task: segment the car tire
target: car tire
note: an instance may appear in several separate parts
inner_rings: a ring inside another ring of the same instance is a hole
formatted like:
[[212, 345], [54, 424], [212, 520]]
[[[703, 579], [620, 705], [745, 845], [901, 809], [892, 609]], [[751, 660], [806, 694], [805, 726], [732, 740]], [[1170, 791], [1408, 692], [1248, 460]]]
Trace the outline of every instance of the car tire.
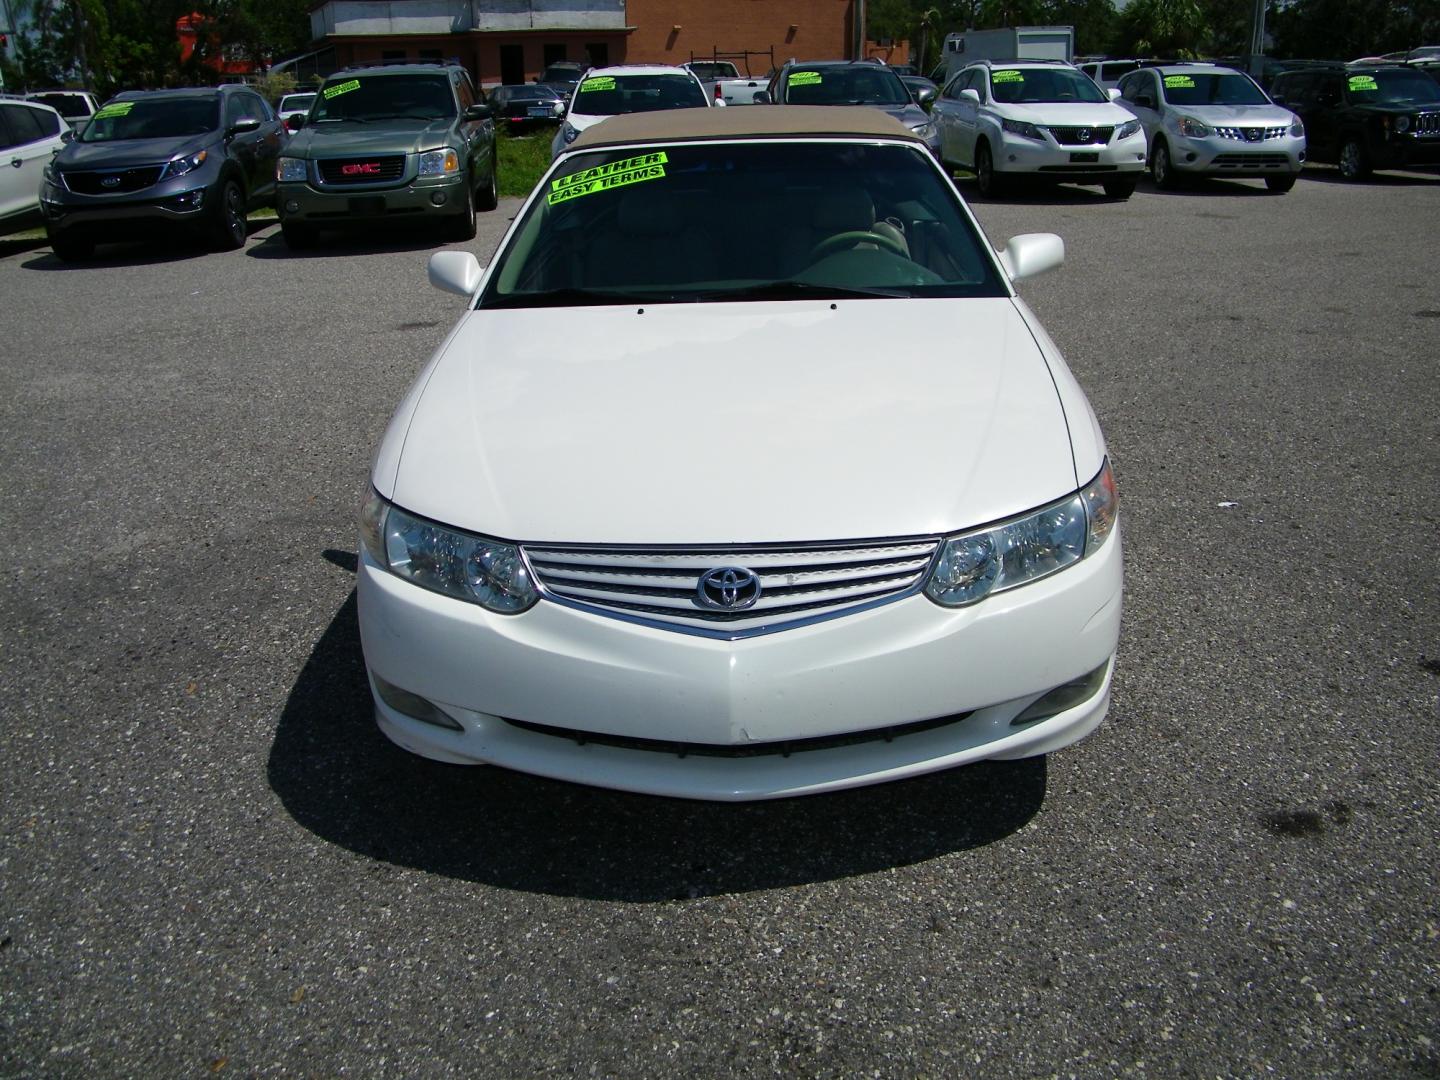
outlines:
[[1133, 177], [1124, 177], [1104, 181], [1102, 185], [1105, 195], [1109, 198], [1122, 201], [1127, 199], [1135, 192], [1137, 185], [1137, 180]]
[[475, 214], [475, 204], [473, 191], [468, 183], [464, 186], [465, 198], [465, 207], [463, 212], [448, 223], [445, 231], [446, 239], [452, 242], [461, 242], [474, 239], [477, 233]]
[[975, 170], [977, 185], [981, 194], [987, 197], [995, 197], [1003, 191], [1005, 184], [994, 169], [993, 156], [988, 144], [982, 141], [977, 145], [975, 155]]
[[82, 261], [93, 256], [95, 247], [94, 240], [84, 236], [61, 236], [49, 233], [48, 238], [55, 256], [65, 262], [73, 262]]
[[1156, 187], [1165, 190], [1174, 190], [1178, 187], [1179, 181], [1174, 168], [1167, 143], [1163, 140], [1158, 140], [1154, 146], [1151, 156], [1151, 177]]
[[1357, 137], [1350, 137], [1345, 140], [1341, 148], [1338, 162], [1340, 174], [1347, 180], [1362, 180], [1370, 175], [1372, 168], [1362, 141]]
[[1265, 177], [1266, 188], [1272, 193], [1281, 194], [1290, 191], [1295, 185], [1297, 177], [1293, 174]]
[[211, 240], [218, 250], [235, 250], [244, 247], [248, 232], [245, 196], [238, 181], [231, 179], [223, 182], [220, 187], [211, 226]]
[[498, 204], [498, 166], [492, 154], [492, 163], [488, 183], [478, 198], [476, 205], [478, 210], [483, 212], [494, 210]]
[[282, 222], [281, 227], [282, 236], [288, 248], [292, 250], [306, 250], [315, 247], [319, 238], [318, 231], [314, 227], [297, 223]]

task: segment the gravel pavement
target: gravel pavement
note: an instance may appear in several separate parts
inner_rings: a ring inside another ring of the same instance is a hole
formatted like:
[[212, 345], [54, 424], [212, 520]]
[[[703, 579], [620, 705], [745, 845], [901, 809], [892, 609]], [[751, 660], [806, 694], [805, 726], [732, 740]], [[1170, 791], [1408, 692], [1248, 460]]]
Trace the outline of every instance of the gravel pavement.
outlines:
[[[1439, 599], [1435, 542], [1440, 491], [1440, 178], [1398, 174], [1351, 186], [1316, 168], [1284, 197], [1242, 181], [1114, 203], [1078, 189], [975, 205], [990, 238], [1055, 230], [1068, 242], [1066, 267], [1022, 287], [1088, 391], [1111, 443], [1126, 530], [1127, 606], [1111, 719], [1089, 740], [1047, 759], [984, 766], [838, 795], [740, 807], [666, 801], [418, 760], [393, 747], [373, 728], [354, 621], [355, 511], [371, 451], [390, 412], [462, 305], [424, 282], [432, 237], [351, 240], [296, 257], [265, 221], [237, 253], [114, 247], [84, 266], [61, 265], [42, 243], [0, 243], [0, 457], [5, 473], [0, 602], [0, 1074], [22, 1076], [352, 1075], [1299, 1076], [1440, 1076]], [[468, 248], [488, 253], [518, 203], [505, 199]]]

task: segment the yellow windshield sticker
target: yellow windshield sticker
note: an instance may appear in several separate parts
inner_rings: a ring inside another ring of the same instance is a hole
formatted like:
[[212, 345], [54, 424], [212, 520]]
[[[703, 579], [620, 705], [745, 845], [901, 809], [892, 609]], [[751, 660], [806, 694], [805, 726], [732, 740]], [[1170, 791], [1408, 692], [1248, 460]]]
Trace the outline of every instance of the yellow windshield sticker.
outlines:
[[580, 92], [584, 92], [606, 90], [611, 90], [615, 89], [615, 81], [614, 77], [603, 76], [585, 80], [580, 86]]
[[1186, 75], [1171, 75], [1164, 78], [1164, 85], [1166, 89], [1194, 89], [1196, 84], [1192, 76]]
[[992, 72], [992, 83], [1024, 82], [1024, 77], [1021, 71], [1012, 69], [1005, 69]]
[[823, 80], [821, 74], [816, 71], [798, 71], [792, 73], [788, 80], [788, 85], [792, 86], [815, 85], [821, 84]]
[[122, 117], [128, 115], [135, 103], [131, 101], [126, 101], [105, 105], [95, 115], [94, 119], [105, 119], [113, 117]]
[[1348, 80], [1348, 86], [1351, 91], [1374, 91], [1378, 90], [1378, 86], [1374, 77], [1367, 75], [1351, 76]]
[[571, 174], [553, 181], [547, 200], [548, 205], [555, 205], [582, 196], [642, 182], [664, 178], [666, 174], [664, 167], [668, 160], [665, 152], [656, 152], [609, 163], [605, 165]]
[[333, 85], [323, 90], [323, 97], [328, 100], [338, 96], [358, 89], [361, 85], [359, 79], [353, 79], [344, 83]]

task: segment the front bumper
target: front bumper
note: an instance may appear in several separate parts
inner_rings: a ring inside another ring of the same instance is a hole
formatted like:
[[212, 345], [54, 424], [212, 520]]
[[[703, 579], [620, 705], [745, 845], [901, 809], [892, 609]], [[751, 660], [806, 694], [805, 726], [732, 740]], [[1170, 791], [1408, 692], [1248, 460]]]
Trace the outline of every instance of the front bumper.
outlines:
[[287, 182], [278, 184], [277, 211], [281, 221], [323, 227], [336, 227], [349, 223], [364, 223], [382, 219], [421, 215], [444, 217], [462, 213], [465, 205], [464, 172], [452, 176], [418, 178], [398, 186], [382, 187], [359, 185], [321, 190], [307, 182]]
[[1176, 170], [1189, 174], [1243, 177], [1260, 177], [1300, 173], [1306, 157], [1306, 141], [1304, 137], [1290, 135], [1254, 143], [1212, 135], [1204, 138], [1190, 138], [1167, 130], [1165, 137], [1169, 143], [1171, 163]]
[[1146, 167], [1146, 141], [1142, 130], [1122, 140], [1113, 137], [1105, 144], [1060, 144], [1047, 129], [1043, 142], [1006, 132], [999, 136], [999, 148], [994, 157], [994, 167], [999, 172], [1030, 174], [1058, 180], [1099, 183], [1119, 175], [1139, 176]]
[[[918, 595], [853, 615], [756, 638], [728, 642], [640, 626], [546, 602], [519, 616], [501, 616], [415, 587], [386, 572], [362, 554], [358, 585], [359, 622], [370, 675], [433, 702], [464, 729], [458, 732], [410, 718], [376, 698], [376, 719], [387, 737], [413, 752], [447, 762], [495, 764], [554, 778], [659, 795], [722, 800], [764, 799], [835, 790], [917, 775], [984, 759], [1024, 757], [1056, 750], [1087, 735], [1105, 717], [1121, 612], [1121, 546], [1118, 530], [1101, 551], [1050, 578], [991, 597], [971, 608], [947, 610]], [[1045, 693], [1102, 667], [1103, 683], [1092, 697], [1053, 717], [1017, 727], [1010, 722]], [[831, 739], [821, 747], [787, 748], [789, 741]], [[907, 733], [889, 729], [952, 717]]]
[[45, 226], [53, 234], [76, 230], [99, 236], [141, 234], [158, 223], [188, 225], [202, 220], [214, 197], [210, 187], [214, 178], [192, 173], [131, 194], [86, 196], [70, 192], [47, 180], [41, 184], [40, 206]]
[[1440, 134], [1421, 134], [1410, 132], [1406, 133], [1389, 133], [1386, 137], [1372, 140], [1370, 149], [1373, 167], [1380, 168], [1440, 167]]

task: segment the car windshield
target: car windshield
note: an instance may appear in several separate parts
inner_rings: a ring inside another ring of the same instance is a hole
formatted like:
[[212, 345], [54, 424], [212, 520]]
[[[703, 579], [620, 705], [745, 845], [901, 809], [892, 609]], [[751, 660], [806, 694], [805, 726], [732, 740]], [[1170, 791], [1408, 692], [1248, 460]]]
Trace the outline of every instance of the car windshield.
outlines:
[[1271, 103], [1265, 94], [1245, 75], [1235, 72], [1180, 72], [1161, 74], [1164, 98], [1169, 104], [1185, 106], [1226, 105], [1266, 105]]
[[578, 81], [583, 72], [578, 65], [565, 64], [548, 66], [540, 78], [540, 83], [551, 83], [572, 84]]
[[84, 118], [88, 116], [90, 111], [86, 101], [76, 94], [40, 94], [30, 95], [30, 100], [49, 106], [59, 112], [61, 116], [67, 119]]
[[875, 64], [859, 64], [850, 66], [829, 66], [813, 69], [797, 68], [790, 71], [786, 80], [785, 101], [790, 104], [811, 105], [905, 105], [911, 102], [910, 94], [893, 71]]
[[310, 119], [312, 123], [390, 119], [417, 119], [430, 120], [455, 117], [456, 107], [448, 79], [444, 75], [388, 74], [382, 75], [336, 76], [321, 90]]
[[1077, 70], [1065, 68], [996, 68], [990, 74], [992, 97], [1001, 104], [1074, 102], [1103, 103], [1109, 100], [1090, 78]]
[[111, 102], [102, 107], [86, 127], [80, 140], [86, 143], [176, 137], [205, 134], [213, 131], [219, 126], [219, 105], [216, 97], [172, 97], [168, 98], [143, 98]]
[[924, 147], [825, 140], [812, 142], [684, 143], [646, 150], [627, 148], [567, 156], [545, 183], [496, 261], [480, 307], [524, 307], [869, 297], [1006, 296], [980, 234]]
[[1418, 72], [1394, 69], [1381, 69], [1363, 74], [1348, 74], [1346, 84], [1352, 100], [1359, 103], [1402, 106], [1411, 105], [1427, 105], [1440, 103], [1440, 86], [1432, 79]]
[[278, 111], [284, 112], [308, 110], [314, 102], [316, 94], [311, 93], [305, 94], [288, 95], [281, 99]]
[[506, 86], [497, 89], [491, 97], [507, 102], [512, 101], [552, 101], [557, 99], [558, 95], [554, 90], [548, 87], [536, 86]]
[[578, 115], [606, 116], [630, 113], [708, 106], [708, 100], [700, 85], [690, 75], [660, 73], [656, 74], [589, 75], [578, 85], [571, 111]]
[[738, 74], [734, 65], [727, 62], [691, 62], [688, 66], [691, 71], [701, 79], [722, 79], [737, 78]]

